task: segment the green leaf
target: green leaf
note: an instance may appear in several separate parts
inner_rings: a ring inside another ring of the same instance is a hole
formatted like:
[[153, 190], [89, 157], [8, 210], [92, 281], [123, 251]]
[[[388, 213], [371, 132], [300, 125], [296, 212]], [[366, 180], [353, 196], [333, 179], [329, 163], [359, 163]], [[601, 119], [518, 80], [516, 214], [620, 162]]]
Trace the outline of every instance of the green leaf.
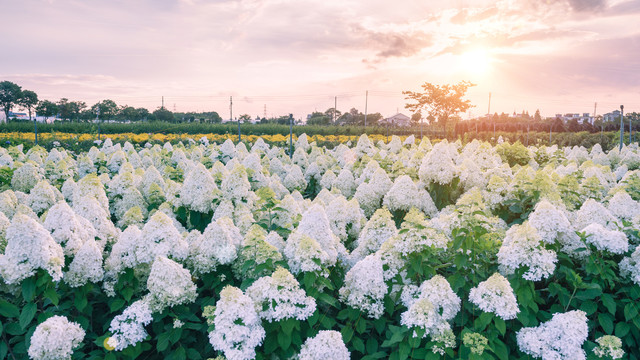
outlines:
[[359, 352], [363, 354], [365, 353], [365, 345], [363, 341], [360, 338], [356, 337], [354, 338], [353, 339], [352, 344], [354, 348], [355, 349]]
[[132, 287], [126, 287], [122, 289], [121, 293], [126, 301], [130, 301], [131, 297], [133, 296], [134, 290]]
[[291, 336], [286, 334], [283, 332], [279, 332], [277, 338], [278, 344], [282, 350], [287, 350], [291, 344]]
[[635, 302], [631, 302], [626, 305], [624, 309], [624, 314], [626, 321], [632, 321], [638, 314], [638, 310], [637, 306]]
[[88, 303], [87, 297], [85, 295], [81, 294], [76, 294], [74, 301], [74, 304], [78, 311], [82, 311], [87, 305]]
[[480, 332], [484, 331], [484, 330], [494, 317], [493, 313], [485, 312], [484, 312], [474, 321], [474, 325], [476, 329]]
[[280, 325], [284, 333], [288, 335], [292, 335], [291, 334], [295, 325], [295, 320], [293, 319], [287, 319], [280, 322]]
[[22, 293], [24, 300], [28, 302], [32, 300], [35, 293], [36, 287], [36, 279], [33, 275], [32, 277], [25, 279], [22, 283]]
[[173, 359], [180, 360], [185, 360], [186, 358], [186, 352], [184, 348], [185, 347], [179, 346], [173, 353]]
[[496, 339], [493, 343], [493, 344], [492, 348], [494, 353], [497, 355], [500, 360], [508, 360], [509, 358], [509, 351], [507, 346], [501, 341]]
[[606, 313], [600, 313], [598, 316], [598, 321], [601, 326], [607, 335], [608, 334], [612, 334], [612, 333], [614, 329], [613, 321], [611, 315], [610, 315]]
[[496, 317], [494, 319], [494, 324], [496, 328], [500, 333], [503, 337], [505, 335], [506, 331], [506, 325], [505, 321], [502, 318]]
[[167, 349], [169, 345], [169, 341], [170, 333], [168, 332], [164, 332], [160, 334], [159, 334], [157, 339], [156, 348], [158, 352], [162, 352]]
[[59, 296], [56, 291], [55, 288], [47, 288], [44, 292], [44, 296], [47, 300], [48, 298], [54, 306], [57, 306], [59, 302]]
[[615, 329], [615, 336], [622, 338], [628, 334], [630, 330], [631, 326], [628, 323], [624, 322], [620, 322], [616, 324]]
[[615, 315], [616, 309], [616, 303], [612, 295], [604, 293], [601, 298], [603, 304], [612, 315]]
[[123, 299], [114, 299], [114, 300], [110, 302], [109, 307], [111, 312], [115, 312], [122, 308], [124, 306], [125, 302]]
[[344, 342], [347, 343], [350, 341], [353, 336], [354, 332], [353, 328], [352, 327], [347, 325], [348, 326], [343, 327], [341, 331], [342, 337]]
[[366, 351], [368, 354], [372, 354], [377, 352], [378, 348], [378, 343], [375, 339], [374, 337], [370, 337], [367, 339], [366, 346]]
[[31, 302], [24, 306], [21, 313], [19, 317], [19, 323], [22, 329], [25, 329], [33, 319], [37, 311], [37, 306], [36, 304]]
[[19, 308], [16, 306], [3, 299], [0, 299], [0, 315], [1, 315], [8, 318], [18, 317], [20, 314]]

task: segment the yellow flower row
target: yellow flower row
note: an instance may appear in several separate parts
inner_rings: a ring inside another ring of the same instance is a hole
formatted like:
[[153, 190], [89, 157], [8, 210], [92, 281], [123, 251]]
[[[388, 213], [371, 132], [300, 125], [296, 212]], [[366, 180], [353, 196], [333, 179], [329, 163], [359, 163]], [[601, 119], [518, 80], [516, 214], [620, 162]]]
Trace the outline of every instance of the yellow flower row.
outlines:
[[[235, 142], [238, 142], [238, 135], [228, 134], [161, 134], [144, 133], [140, 134], [130, 133], [118, 133], [116, 134], [108, 134], [100, 136], [103, 140], [108, 137], [115, 141], [129, 141], [135, 143], [143, 143], [148, 141], [171, 142], [185, 141], [190, 138], [197, 141], [205, 136], [210, 142], [215, 142], [219, 143], [229, 139]], [[81, 134], [54, 132], [38, 133], [39, 140], [44, 141], [73, 141], [80, 142], [97, 140], [97, 134]], [[357, 142], [359, 136], [333, 135], [314, 135], [308, 137], [308, 141], [327, 142], [336, 143]], [[281, 134], [269, 135], [250, 135], [242, 136], [242, 141], [255, 142], [259, 137], [268, 143], [288, 142], [290, 136]], [[4, 141], [9, 140], [35, 141], [35, 134], [23, 132], [6, 132], [0, 134], [0, 140]], [[387, 137], [384, 135], [369, 135], [369, 139], [375, 142], [382, 141], [386, 141]], [[293, 139], [297, 141], [297, 136], [293, 134]], [[407, 136], [400, 136], [403, 141]]]

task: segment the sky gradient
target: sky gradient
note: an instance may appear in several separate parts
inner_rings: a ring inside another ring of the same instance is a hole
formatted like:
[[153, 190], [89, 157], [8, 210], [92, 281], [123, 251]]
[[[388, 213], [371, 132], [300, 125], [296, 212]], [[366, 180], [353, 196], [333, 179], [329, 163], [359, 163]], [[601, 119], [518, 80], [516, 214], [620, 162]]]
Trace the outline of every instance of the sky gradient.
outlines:
[[477, 84], [467, 95], [475, 106], [464, 118], [486, 114], [491, 91], [491, 112], [540, 111], [545, 116], [570, 112], [591, 112], [598, 101], [598, 115], [625, 106], [625, 111], [640, 111], [640, 0], [506, 0], [502, 1], [348, 0], [210, 0], [115, 0], [93, 1], [67, 0], [1, 0], [0, 5], [2, 16], [0, 31], [0, 80], [9, 80], [38, 93], [41, 99], [57, 100], [62, 97], [92, 103], [109, 98], [120, 104], [156, 109], [164, 96], [167, 109], [181, 111], [218, 111], [223, 118], [229, 118], [229, 96], [234, 96], [233, 116], [246, 113], [253, 117], [258, 115], [277, 116], [293, 112], [296, 119], [334, 106], [334, 96], [338, 96], [338, 110], [347, 111], [353, 107], [365, 112], [365, 91], [369, 90], [368, 111], [390, 116], [398, 110], [407, 114], [402, 90], [417, 91], [425, 81], [440, 84], [469, 80]]

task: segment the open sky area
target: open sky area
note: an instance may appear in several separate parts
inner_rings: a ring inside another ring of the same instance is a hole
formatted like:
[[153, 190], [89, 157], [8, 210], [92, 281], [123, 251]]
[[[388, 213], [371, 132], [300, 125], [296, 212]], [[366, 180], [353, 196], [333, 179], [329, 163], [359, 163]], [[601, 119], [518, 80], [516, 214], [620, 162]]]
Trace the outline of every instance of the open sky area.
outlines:
[[491, 112], [540, 111], [544, 117], [567, 112], [592, 112], [597, 100], [599, 115], [625, 105], [625, 111], [640, 111], [640, 0], [505, 0], [501, 1], [421, 0], [211, 0], [113, 0], [91, 1], [69, 0], [1, 0], [0, 5], [0, 80], [9, 80], [38, 93], [41, 99], [57, 100], [62, 97], [92, 103], [109, 98], [119, 103], [156, 109], [164, 96], [167, 109], [181, 111], [218, 111], [223, 118], [229, 117], [229, 96], [233, 96], [233, 115], [264, 116], [277, 116], [293, 112], [296, 118], [332, 107], [338, 95], [338, 110], [347, 111], [352, 107], [365, 111], [365, 91], [369, 90], [368, 111], [390, 116], [405, 106], [402, 90], [418, 90], [425, 81], [440, 84], [469, 80], [477, 84], [467, 95], [475, 106], [465, 117], [486, 114], [491, 91]]

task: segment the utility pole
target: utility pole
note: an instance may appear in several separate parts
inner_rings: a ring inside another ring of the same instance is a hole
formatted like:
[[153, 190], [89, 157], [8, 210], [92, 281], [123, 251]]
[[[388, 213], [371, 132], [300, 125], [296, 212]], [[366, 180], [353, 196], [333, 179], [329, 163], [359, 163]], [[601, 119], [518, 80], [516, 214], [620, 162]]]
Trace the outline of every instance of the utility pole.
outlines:
[[96, 120], [98, 123], [98, 138], [100, 141], [100, 131], [101, 133], [99, 117], [100, 113], [100, 105], [97, 106], [96, 115]]
[[632, 118], [630, 115], [629, 120], [629, 137], [630, 137], [629, 141], [629, 145], [631, 145], [632, 141], [632, 121], [631, 123]]
[[289, 154], [291, 160], [293, 153], [292, 136], [293, 119], [293, 115], [291, 114], [289, 114], [290, 132], [290, 145]]
[[164, 109], [164, 96], [162, 96], [162, 104], [161, 108]]
[[230, 96], [230, 121], [233, 121], [232, 110], [233, 103], [232, 100], [232, 96]]
[[620, 105], [621, 112], [620, 119], [620, 141], [619, 150], [622, 150], [623, 145], [624, 129], [624, 121], [623, 123], [624, 115], [623, 111], [624, 109], [624, 105]]
[[267, 106], [265, 103], [264, 106], [263, 118], [266, 119], [267, 111]]
[[365, 110], [364, 119], [365, 135], [366, 133], [367, 120], [367, 116], [368, 98], [368, 89], [365, 94]]
[[333, 121], [334, 125], [336, 121], [337, 103], [337, 96], [335, 96], [334, 103]]

